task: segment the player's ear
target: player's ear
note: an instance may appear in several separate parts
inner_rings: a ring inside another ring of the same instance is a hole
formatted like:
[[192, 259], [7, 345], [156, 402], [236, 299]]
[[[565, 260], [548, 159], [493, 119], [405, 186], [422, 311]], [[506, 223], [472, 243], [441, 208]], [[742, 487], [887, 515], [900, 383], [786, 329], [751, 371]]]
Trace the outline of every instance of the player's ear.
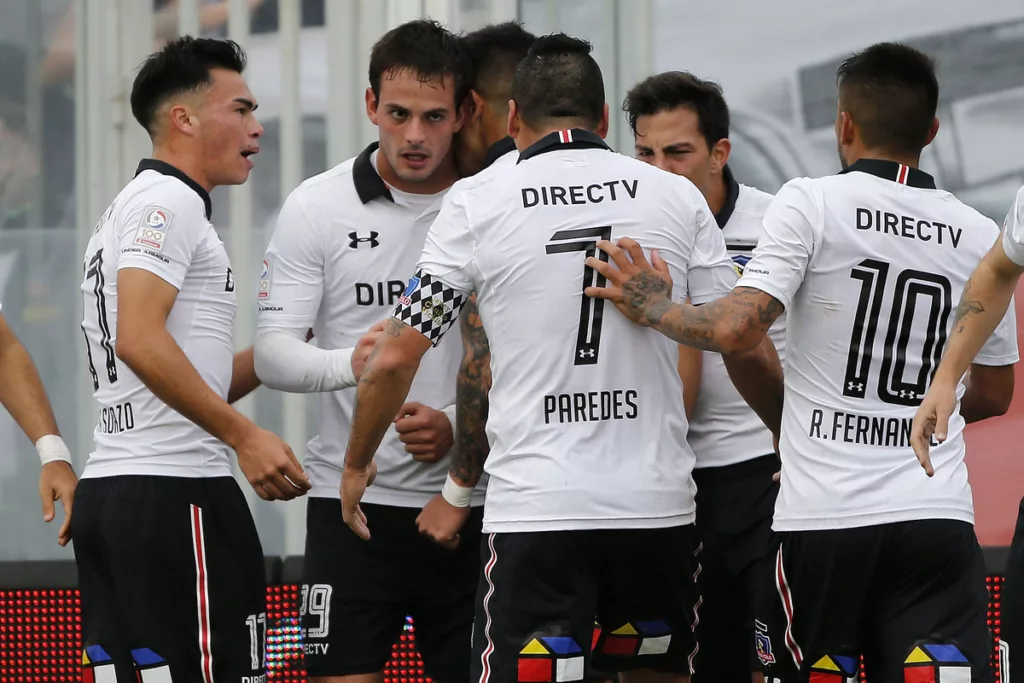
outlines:
[[465, 101], [466, 115], [467, 116], [466, 123], [472, 120], [474, 121], [482, 118], [484, 114], [484, 100], [475, 89], [470, 89]]
[[722, 138], [715, 143], [710, 152], [713, 170], [715, 173], [721, 173], [728, 161], [731, 151], [731, 144], [730, 140], [726, 138]]
[[925, 146], [929, 145], [935, 138], [938, 132], [940, 123], [938, 117], [934, 117], [931, 126], [928, 136], [925, 143]]
[[837, 128], [837, 140], [841, 146], [848, 146], [854, 143], [856, 136], [856, 125], [850, 115], [847, 111], [840, 111], [838, 115]]
[[187, 106], [180, 104], [169, 107], [168, 116], [170, 126], [177, 130], [185, 135], [192, 136], [196, 134], [195, 126], [196, 120], [191, 111]]
[[509, 106], [508, 133], [511, 138], [516, 138], [523, 126], [518, 107], [514, 99], [509, 99]]
[[606, 138], [609, 130], [609, 106], [606, 102], [603, 107], [602, 116], [595, 131], [602, 139]]
[[377, 108], [377, 99], [371, 87], [367, 87], [365, 93], [365, 98], [366, 112], [369, 119], [374, 125], [378, 125]]

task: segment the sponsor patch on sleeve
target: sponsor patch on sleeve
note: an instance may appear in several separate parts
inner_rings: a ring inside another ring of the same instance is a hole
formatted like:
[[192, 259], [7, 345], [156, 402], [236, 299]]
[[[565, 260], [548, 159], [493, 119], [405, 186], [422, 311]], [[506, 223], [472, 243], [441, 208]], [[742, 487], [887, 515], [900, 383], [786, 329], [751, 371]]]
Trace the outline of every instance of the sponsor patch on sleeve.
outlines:
[[139, 226], [135, 235], [134, 244], [159, 253], [163, 247], [168, 229], [174, 215], [166, 209], [155, 205], [151, 205], [145, 209]]
[[269, 297], [271, 289], [271, 262], [268, 256], [262, 262], [259, 280], [258, 299], [265, 299]]

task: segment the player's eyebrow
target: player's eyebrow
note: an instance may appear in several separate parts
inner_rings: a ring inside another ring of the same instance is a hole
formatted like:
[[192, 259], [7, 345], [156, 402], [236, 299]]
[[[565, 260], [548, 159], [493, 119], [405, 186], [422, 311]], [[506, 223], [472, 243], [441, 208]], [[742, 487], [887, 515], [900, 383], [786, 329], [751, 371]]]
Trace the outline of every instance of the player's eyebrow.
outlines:
[[635, 144], [634, 146], [636, 151], [640, 152], [649, 153], [654, 151], [651, 147], [645, 145]]
[[236, 97], [233, 101], [238, 104], [244, 105], [248, 109], [251, 111], [255, 111], [258, 107], [258, 104], [251, 100], [247, 98], [243, 97]]
[[688, 151], [693, 149], [693, 145], [688, 142], [678, 142], [674, 143], [671, 143], [663, 146], [663, 151], [670, 152], [684, 151]]

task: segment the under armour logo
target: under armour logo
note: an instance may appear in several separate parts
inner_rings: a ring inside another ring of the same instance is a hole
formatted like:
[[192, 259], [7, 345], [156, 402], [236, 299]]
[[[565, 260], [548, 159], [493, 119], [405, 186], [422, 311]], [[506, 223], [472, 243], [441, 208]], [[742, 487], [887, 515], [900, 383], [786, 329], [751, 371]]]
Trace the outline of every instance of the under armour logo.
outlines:
[[914, 391], [906, 390], [901, 390], [898, 395], [902, 398], [914, 398], [923, 399], [924, 396]]
[[227, 271], [225, 289], [224, 291], [229, 292], [234, 292], [234, 283], [233, 276], [231, 268], [228, 268]]
[[356, 232], [350, 232], [348, 236], [350, 240], [349, 248], [358, 248], [361, 243], [369, 243], [371, 248], [375, 248], [379, 246], [379, 242], [377, 239], [379, 233], [375, 231], [370, 231], [369, 237], [362, 237]]
[[596, 353], [594, 349], [580, 349], [579, 354], [580, 358], [594, 358]]
[[852, 391], [853, 390], [861, 391], [864, 389], [864, 385], [861, 383], [848, 382], [848, 390]]

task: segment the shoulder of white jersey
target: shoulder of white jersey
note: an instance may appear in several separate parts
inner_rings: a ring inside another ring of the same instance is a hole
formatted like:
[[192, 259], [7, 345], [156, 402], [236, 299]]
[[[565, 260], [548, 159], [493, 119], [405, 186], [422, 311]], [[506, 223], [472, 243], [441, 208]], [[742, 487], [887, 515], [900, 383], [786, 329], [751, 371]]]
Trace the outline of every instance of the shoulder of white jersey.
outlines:
[[176, 177], [147, 169], [138, 175], [124, 187], [115, 202], [115, 211], [114, 222], [119, 224], [119, 230], [135, 229], [140, 227], [134, 217], [141, 214], [141, 221], [150, 227], [161, 231], [165, 231], [184, 221], [206, 220], [206, 206], [204, 201], [194, 189]]
[[325, 203], [336, 210], [338, 202], [343, 202], [352, 199], [358, 201], [358, 197], [352, 177], [355, 156], [329, 169], [308, 178], [298, 185], [289, 195], [288, 200], [298, 200], [304, 207], [321, 203]]
[[741, 183], [739, 187], [735, 211], [742, 212], [754, 216], [763, 217], [774, 198], [773, 194], [761, 190]]

